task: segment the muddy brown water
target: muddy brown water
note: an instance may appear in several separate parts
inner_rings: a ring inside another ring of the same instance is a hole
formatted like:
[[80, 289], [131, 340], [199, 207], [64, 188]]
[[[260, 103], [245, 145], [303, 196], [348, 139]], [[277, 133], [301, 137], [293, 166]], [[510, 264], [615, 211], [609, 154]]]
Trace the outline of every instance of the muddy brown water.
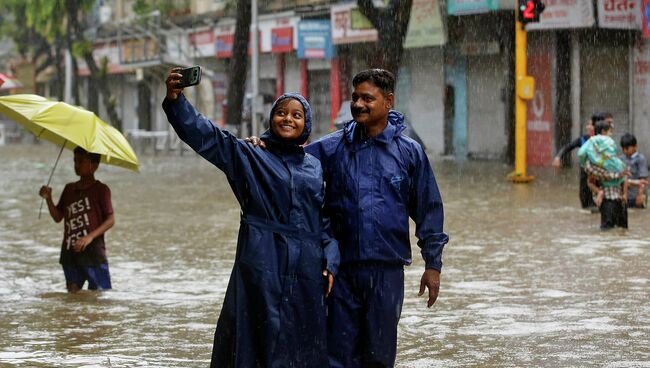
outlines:
[[[629, 210], [630, 230], [599, 232], [599, 216], [580, 210], [577, 195], [577, 169], [529, 169], [537, 179], [530, 185], [512, 185], [504, 179], [511, 168], [501, 163], [473, 162], [463, 165], [442, 161], [433, 163], [445, 205], [446, 229], [452, 239], [445, 250], [440, 298], [431, 310], [417, 294], [423, 263], [414, 244], [414, 264], [406, 269], [406, 294], [399, 332], [397, 367], [650, 367], [650, 238], [650, 211]], [[140, 174], [109, 166], [101, 166], [96, 176], [112, 188], [116, 225], [106, 236], [114, 291], [67, 295], [58, 257], [63, 225], [54, 223], [45, 211], [38, 221], [38, 189], [46, 180], [58, 150], [53, 145], [22, 145], [0, 146], [0, 367], [206, 367], [209, 361], [214, 330], [233, 261], [240, 211], [223, 175], [195, 154], [143, 156]], [[65, 151], [52, 183], [56, 199], [65, 183], [75, 179], [71, 152]]]

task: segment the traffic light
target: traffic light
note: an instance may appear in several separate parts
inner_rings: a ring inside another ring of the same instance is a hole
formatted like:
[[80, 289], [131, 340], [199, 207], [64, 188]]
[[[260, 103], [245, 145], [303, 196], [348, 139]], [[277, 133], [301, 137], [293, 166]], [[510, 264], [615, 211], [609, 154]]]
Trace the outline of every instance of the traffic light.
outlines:
[[518, 13], [519, 21], [524, 24], [534, 22], [539, 22], [540, 14], [545, 10], [545, 4], [540, 0], [518, 0]]

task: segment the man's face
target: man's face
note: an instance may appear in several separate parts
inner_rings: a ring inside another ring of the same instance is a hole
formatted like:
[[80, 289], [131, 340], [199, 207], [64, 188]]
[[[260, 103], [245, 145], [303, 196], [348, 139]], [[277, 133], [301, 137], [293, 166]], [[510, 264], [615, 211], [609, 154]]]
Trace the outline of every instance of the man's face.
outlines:
[[355, 86], [352, 96], [351, 105], [351, 112], [355, 121], [366, 126], [379, 125], [383, 124], [387, 122], [388, 113], [392, 107], [394, 98], [393, 94], [384, 95], [381, 90], [371, 82], [366, 81]]

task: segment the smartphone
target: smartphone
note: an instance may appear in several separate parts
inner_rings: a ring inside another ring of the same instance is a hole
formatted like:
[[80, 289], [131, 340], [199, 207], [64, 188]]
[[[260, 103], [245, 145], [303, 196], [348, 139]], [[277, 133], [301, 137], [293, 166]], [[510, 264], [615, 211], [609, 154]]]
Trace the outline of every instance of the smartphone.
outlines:
[[185, 68], [178, 71], [178, 73], [182, 74], [182, 77], [178, 86], [178, 88], [183, 88], [200, 84], [201, 76], [201, 70], [200, 66], [192, 66], [194, 67]]

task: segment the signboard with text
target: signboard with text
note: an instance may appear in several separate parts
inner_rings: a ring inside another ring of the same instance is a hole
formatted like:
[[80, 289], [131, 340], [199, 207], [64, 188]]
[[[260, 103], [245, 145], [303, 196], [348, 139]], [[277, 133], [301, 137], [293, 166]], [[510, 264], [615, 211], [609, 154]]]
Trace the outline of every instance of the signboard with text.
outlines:
[[598, 0], [598, 23], [601, 28], [620, 29], [642, 29], [641, 22], [642, 24], [641, 0]]
[[448, 0], [447, 5], [447, 11], [449, 15], [457, 15], [472, 14], [485, 13], [490, 11], [497, 10], [499, 6], [499, 0]]
[[343, 44], [363, 42], [372, 42], [377, 40], [378, 38], [377, 30], [373, 28], [365, 28], [358, 29], [353, 26], [353, 11], [357, 8], [356, 3], [345, 3], [347, 4], [332, 5], [331, 12], [332, 42], [335, 44]]
[[204, 30], [192, 33], [189, 34], [189, 44], [191, 48], [193, 56], [198, 57], [210, 57], [214, 55], [216, 51], [215, 49], [216, 45], [215, 42], [215, 38], [213, 29]]
[[437, 0], [413, 0], [408, 29], [404, 44], [404, 48], [414, 48], [445, 45], [446, 40], [445, 33], [441, 15], [439, 1]]
[[331, 59], [334, 54], [334, 49], [332, 44], [331, 31], [331, 26], [330, 21], [324, 20], [301, 20], [298, 25], [298, 50], [297, 54], [299, 59]]
[[591, 0], [544, 0], [546, 7], [540, 18], [540, 22], [536, 23], [531, 23], [526, 26], [526, 30], [557, 29], [584, 28], [593, 26], [595, 22], [595, 18], [593, 6]]
[[293, 27], [286, 27], [282, 28], [275, 28], [271, 29], [271, 53], [284, 53], [293, 51]]

